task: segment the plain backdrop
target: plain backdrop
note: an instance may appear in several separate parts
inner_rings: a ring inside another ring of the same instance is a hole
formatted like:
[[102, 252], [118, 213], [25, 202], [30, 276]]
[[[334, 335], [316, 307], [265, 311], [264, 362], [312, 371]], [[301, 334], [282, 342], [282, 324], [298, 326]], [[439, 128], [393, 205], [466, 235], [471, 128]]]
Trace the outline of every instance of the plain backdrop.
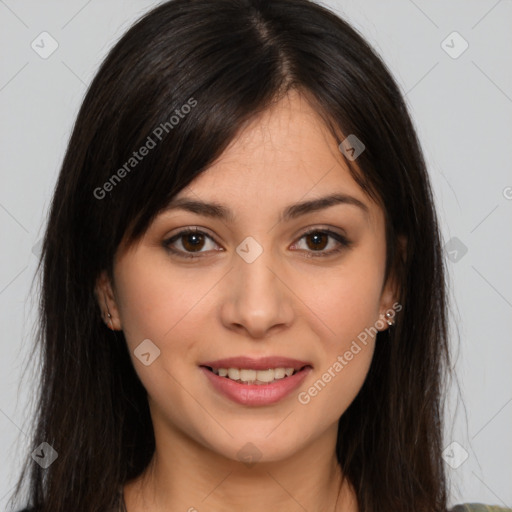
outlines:
[[[512, 0], [396, 0], [324, 1], [363, 34], [387, 63], [406, 97], [428, 164], [443, 234], [450, 283], [452, 343], [457, 380], [451, 384], [445, 426], [446, 438], [444, 458], [451, 484], [451, 503], [480, 502], [512, 507], [512, 167], [509, 159], [512, 140]], [[32, 345], [36, 306], [35, 289], [29, 294], [48, 207], [73, 123], [86, 89], [106, 53], [135, 20], [158, 2], [143, 0], [78, 0], [58, 1], [0, 0], [0, 48], [1, 170], [0, 213], [1, 244], [0, 263], [0, 324], [1, 332], [0, 383], [0, 509], [4, 511], [23, 459], [29, 457], [26, 433], [31, 424], [29, 401], [38, 385], [29, 376], [22, 381], [21, 373]], [[52, 43], [57, 49], [44, 59], [41, 52], [52, 50]]]

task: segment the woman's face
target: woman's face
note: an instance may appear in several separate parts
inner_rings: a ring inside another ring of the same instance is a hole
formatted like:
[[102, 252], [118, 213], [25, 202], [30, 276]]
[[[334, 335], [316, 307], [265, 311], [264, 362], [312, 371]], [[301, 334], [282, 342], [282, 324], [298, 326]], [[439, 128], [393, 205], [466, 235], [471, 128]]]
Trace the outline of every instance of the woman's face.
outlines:
[[[297, 93], [292, 93], [261, 116], [236, 138], [218, 161], [174, 198], [221, 205], [230, 214], [221, 219], [211, 208], [193, 211], [176, 207], [158, 215], [138, 244], [128, 251], [118, 251], [114, 264], [113, 292], [109, 306], [115, 328], [123, 330], [136, 372], [147, 391], [157, 440], [184, 438], [228, 459], [270, 461], [284, 459], [324, 436], [334, 439], [338, 420], [358, 393], [365, 379], [374, 351], [375, 329], [385, 329], [384, 313], [395, 303], [390, 281], [384, 286], [386, 244], [384, 217], [382, 209], [370, 200], [351, 177], [338, 146], [310, 106]], [[283, 377], [283, 371], [256, 373], [258, 359], [271, 357], [296, 360], [260, 362], [263, 368], [307, 367], [293, 376]], [[325, 207], [311, 208], [289, 207], [336, 194], [348, 198]], [[276, 380], [263, 386], [235, 382], [237, 368], [252, 370], [240, 373], [244, 379]], [[208, 364], [231, 370], [228, 377], [215, 375], [203, 366]], [[168, 240], [189, 227], [199, 233]], [[227, 358], [251, 358], [251, 362], [215, 362]]]

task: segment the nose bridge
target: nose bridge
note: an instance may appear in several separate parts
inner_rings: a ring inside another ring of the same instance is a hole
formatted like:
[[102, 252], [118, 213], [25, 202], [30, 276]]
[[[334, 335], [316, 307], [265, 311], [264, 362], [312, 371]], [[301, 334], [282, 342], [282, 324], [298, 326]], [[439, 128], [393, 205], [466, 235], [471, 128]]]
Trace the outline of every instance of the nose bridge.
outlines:
[[282, 283], [278, 276], [279, 268], [277, 261], [272, 257], [273, 253], [272, 248], [266, 248], [253, 237], [249, 236], [242, 241], [237, 247], [233, 270], [230, 274], [229, 307], [225, 308], [223, 321], [231, 325], [242, 326], [254, 336], [261, 336], [274, 325], [286, 323], [290, 321], [291, 308]]
[[265, 247], [253, 237], [249, 236], [244, 239], [235, 250], [239, 258], [235, 260], [235, 272], [240, 285], [236, 287], [238, 294], [243, 293], [243, 298], [240, 294], [238, 298], [257, 302], [251, 306], [255, 307], [260, 301], [262, 309], [267, 302], [275, 300], [276, 292], [275, 285], [276, 275], [269, 269], [273, 267], [272, 256], [272, 251], [270, 247]]

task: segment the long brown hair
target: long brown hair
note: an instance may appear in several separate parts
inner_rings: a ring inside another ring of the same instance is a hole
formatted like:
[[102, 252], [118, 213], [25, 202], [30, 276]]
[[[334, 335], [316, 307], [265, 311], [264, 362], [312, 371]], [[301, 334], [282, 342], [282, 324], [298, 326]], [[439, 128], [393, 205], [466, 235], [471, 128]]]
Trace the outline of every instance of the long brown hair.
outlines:
[[[356, 164], [347, 161], [358, 184], [382, 205], [386, 217], [387, 267], [399, 276], [401, 310], [393, 329], [379, 333], [372, 364], [362, 389], [340, 419], [336, 452], [341, 468], [356, 490], [361, 512], [446, 511], [446, 487], [442, 456], [442, 405], [444, 377], [450, 361], [447, 343], [445, 273], [433, 197], [422, 152], [402, 94], [383, 61], [350, 25], [326, 8], [307, 0], [171, 0], [146, 13], [113, 47], [91, 83], [77, 117], [54, 193], [41, 255], [40, 335], [36, 338], [40, 352], [37, 410], [32, 437], [32, 451], [44, 441], [59, 453], [54, 463], [44, 469], [28, 455], [15, 492], [17, 497], [28, 479], [27, 503], [42, 512], [103, 511], [115, 506], [117, 490], [123, 483], [141, 474], [153, 455], [155, 444], [146, 393], [133, 367], [122, 331], [113, 333], [104, 325], [94, 292], [95, 280], [104, 269], [112, 276], [113, 256], [125, 234], [132, 243], [139, 239], [159, 210], [212, 163], [247, 122], [290, 90], [299, 90], [319, 113], [338, 141], [353, 133], [366, 145]], [[131, 161], [134, 152], [150, 141], [155, 143], [143, 158]], [[404, 258], [398, 250], [399, 236], [408, 239]]]

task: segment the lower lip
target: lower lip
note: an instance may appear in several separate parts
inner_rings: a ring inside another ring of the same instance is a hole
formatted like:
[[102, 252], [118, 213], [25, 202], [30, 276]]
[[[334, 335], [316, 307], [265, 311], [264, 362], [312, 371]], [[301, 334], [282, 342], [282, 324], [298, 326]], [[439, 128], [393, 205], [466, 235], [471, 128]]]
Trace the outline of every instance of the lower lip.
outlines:
[[255, 384], [247, 384], [239, 383], [226, 377], [221, 377], [204, 367], [200, 367], [201, 371], [205, 374], [215, 389], [233, 401], [243, 405], [249, 405], [253, 406], [262, 405], [267, 405], [275, 403], [282, 399], [298, 388], [313, 368], [309, 366], [291, 376], [280, 379], [272, 383], [259, 385]]

